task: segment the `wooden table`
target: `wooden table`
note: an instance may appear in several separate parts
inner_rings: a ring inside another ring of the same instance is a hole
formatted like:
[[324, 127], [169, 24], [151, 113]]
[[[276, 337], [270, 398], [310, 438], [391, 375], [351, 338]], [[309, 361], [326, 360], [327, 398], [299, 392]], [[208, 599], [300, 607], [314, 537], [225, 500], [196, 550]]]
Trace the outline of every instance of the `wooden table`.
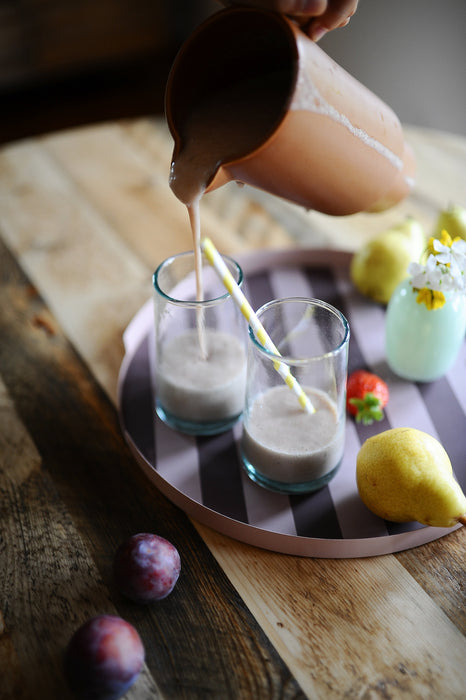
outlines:
[[[360, 559], [319, 559], [294, 557], [263, 550], [233, 540], [191, 520], [161, 495], [137, 467], [120, 432], [116, 406], [117, 377], [123, 355], [122, 334], [129, 321], [151, 294], [151, 272], [166, 256], [192, 247], [186, 214], [166, 185], [172, 144], [161, 121], [142, 120], [101, 125], [11, 144], [0, 151], [0, 489], [0, 577], [2, 600], [0, 623], [0, 697], [5, 698], [68, 698], [61, 667], [63, 649], [74, 630], [91, 615], [107, 612], [120, 615], [137, 626], [146, 647], [146, 666], [127, 698], [436, 698], [464, 698], [466, 687], [464, 528], [431, 543], [392, 555]], [[297, 246], [353, 249], [407, 213], [417, 216], [429, 231], [438, 209], [452, 201], [466, 204], [466, 140], [438, 132], [406, 129], [419, 164], [418, 186], [409, 200], [381, 215], [360, 215], [338, 219], [304, 211], [250, 190], [228, 186], [208, 196], [202, 205], [204, 233], [211, 235], [222, 252], [236, 254], [255, 249]], [[125, 601], [113, 586], [111, 567], [115, 547], [128, 536], [141, 531], [157, 532], [175, 543], [182, 557], [182, 576], [172, 595], [158, 604], [144, 608]]]

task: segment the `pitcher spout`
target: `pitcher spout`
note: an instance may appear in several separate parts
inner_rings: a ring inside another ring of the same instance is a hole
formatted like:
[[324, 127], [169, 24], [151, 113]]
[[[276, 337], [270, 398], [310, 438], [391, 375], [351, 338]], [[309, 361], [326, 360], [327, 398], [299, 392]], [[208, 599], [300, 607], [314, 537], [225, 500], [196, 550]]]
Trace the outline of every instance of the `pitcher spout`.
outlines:
[[208, 193], [219, 188], [233, 180], [232, 176], [228, 171], [226, 167], [221, 166], [217, 171], [214, 177], [211, 181], [206, 187], [205, 192]]

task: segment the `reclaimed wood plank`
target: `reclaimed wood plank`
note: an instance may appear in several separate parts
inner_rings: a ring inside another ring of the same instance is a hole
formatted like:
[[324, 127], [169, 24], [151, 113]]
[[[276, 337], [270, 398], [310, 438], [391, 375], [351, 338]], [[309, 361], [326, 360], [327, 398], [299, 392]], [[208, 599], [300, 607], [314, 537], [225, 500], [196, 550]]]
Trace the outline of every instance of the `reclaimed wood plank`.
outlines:
[[[201, 202], [201, 209], [203, 234], [211, 237], [222, 252], [233, 255], [246, 250], [259, 250], [265, 248], [277, 248], [290, 247], [294, 241], [286, 226], [270, 213], [266, 207], [253, 199], [251, 187], [240, 186], [232, 182], [204, 196]], [[168, 188], [168, 174], [172, 155], [173, 143], [164, 119], [156, 119], [140, 119], [121, 123], [124, 138], [129, 140], [132, 149], [144, 153], [149, 160], [152, 172], [156, 170], [162, 186], [167, 194], [167, 204], [172, 208], [181, 206]]]
[[466, 635], [466, 599], [465, 576], [466, 528], [463, 527], [445, 537], [421, 547], [397, 553], [396, 558], [429, 595], [457, 627]]
[[[10, 414], [3, 440], [5, 464], [16, 476], [2, 493], [2, 532], [8, 532], [7, 546], [0, 550], [0, 569], [3, 618], [20, 665], [24, 697], [65, 697], [58, 653], [78, 624], [92, 614], [115, 611], [137, 627], [146, 647], [148, 671], [127, 698], [157, 697], [157, 686], [163, 698], [257, 698], [265, 687], [270, 698], [303, 698], [301, 689], [187, 518], [143, 478], [120, 434], [117, 412], [68, 341], [59, 325], [4, 246], [0, 244], [0, 368], [10, 400], [1, 403]], [[114, 588], [111, 569], [115, 548], [127, 535], [153, 530], [172, 541], [180, 551], [183, 572], [173, 594], [155, 606], [139, 606], [124, 599]], [[30, 465], [19, 459], [17, 444], [29, 455]], [[23, 625], [30, 625], [35, 644], [29, 644]], [[34, 321], [38, 318], [47, 319], [47, 327]], [[28, 691], [36, 682], [39, 694]], [[12, 425], [18, 434], [11, 439]]]
[[18, 257], [33, 283], [38, 286], [65, 330], [69, 339], [79, 348], [90, 363], [97, 378], [111, 396], [116, 397], [116, 378], [123, 354], [122, 329], [151, 294], [151, 272], [125, 243], [115, 235], [111, 226], [105, 219], [87, 200], [38, 142], [23, 142], [16, 147], [6, 148], [0, 160], [0, 199], [2, 214], [0, 229], [4, 240]]
[[[62, 500], [33, 440], [17, 413], [13, 402], [0, 375], [0, 525], [1, 537], [0, 560], [0, 588], [2, 597], [0, 635], [0, 696], [6, 700], [18, 700], [22, 698], [72, 698], [63, 675], [62, 661], [64, 649], [73, 632], [89, 618], [101, 612], [117, 614], [100, 575]], [[138, 682], [138, 693], [161, 697], [146, 666]]]
[[[44, 141], [44, 147], [56, 160], [86, 198], [110, 223], [119, 236], [153, 269], [166, 257], [193, 247], [191, 231], [185, 206], [178, 201], [169, 188], [168, 179], [170, 162], [169, 141], [163, 125], [157, 121], [157, 129], [139, 129], [123, 124], [113, 124], [102, 127], [89, 127], [75, 132], [71, 140], [66, 133], [54, 135]], [[260, 205], [252, 202], [235, 184], [226, 192], [230, 204], [227, 216], [222, 208], [210, 205], [217, 193], [205, 197], [201, 203], [203, 235], [211, 237], [222, 252], [232, 254], [242, 250], [265, 247], [283, 247], [291, 243], [289, 236]], [[231, 202], [236, 204], [234, 217]], [[162, 140], [159, 131], [166, 137]]]
[[[234, 547], [227, 538], [199, 524], [197, 528], [257, 619], [261, 620], [265, 631], [284, 659], [294, 669], [296, 677], [309, 697], [336, 699], [344, 697], [378, 697], [376, 692], [385, 692], [387, 697], [413, 697], [461, 699], [465, 685], [464, 656], [466, 652], [466, 640], [455, 624], [444, 615], [436, 603], [392, 556], [353, 560], [312, 559], [288, 557], [238, 544]], [[269, 585], [271, 573], [279, 585]], [[420, 675], [417, 669], [429, 670]]]

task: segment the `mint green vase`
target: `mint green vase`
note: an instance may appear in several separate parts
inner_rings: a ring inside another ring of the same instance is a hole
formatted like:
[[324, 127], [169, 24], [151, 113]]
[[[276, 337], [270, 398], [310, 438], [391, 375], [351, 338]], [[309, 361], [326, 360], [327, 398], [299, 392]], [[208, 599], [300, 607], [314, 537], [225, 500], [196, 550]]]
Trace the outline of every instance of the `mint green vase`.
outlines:
[[408, 280], [399, 284], [394, 292], [387, 307], [385, 324], [386, 358], [390, 367], [398, 376], [412, 381], [429, 382], [443, 376], [454, 362], [465, 337], [466, 329], [466, 297], [459, 295], [446, 295], [446, 302], [441, 309], [429, 310], [425, 305], [416, 303], [417, 294], [413, 290]]

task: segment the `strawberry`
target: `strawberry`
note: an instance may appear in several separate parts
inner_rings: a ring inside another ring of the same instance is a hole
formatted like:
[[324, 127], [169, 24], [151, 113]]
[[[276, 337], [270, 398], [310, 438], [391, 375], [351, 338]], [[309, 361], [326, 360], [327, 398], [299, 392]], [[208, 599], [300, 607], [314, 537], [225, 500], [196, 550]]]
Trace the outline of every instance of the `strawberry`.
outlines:
[[356, 417], [356, 422], [369, 425], [376, 421], [382, 420], [384, 415], [383, 409], [387, 404], [389, 397], [389, 392], [387, 384], [381, 378], [374, 374], [364, 370], [357, 370], [350, 375], [347, 382], [347, 396], [346, 403], [348, 412]]

